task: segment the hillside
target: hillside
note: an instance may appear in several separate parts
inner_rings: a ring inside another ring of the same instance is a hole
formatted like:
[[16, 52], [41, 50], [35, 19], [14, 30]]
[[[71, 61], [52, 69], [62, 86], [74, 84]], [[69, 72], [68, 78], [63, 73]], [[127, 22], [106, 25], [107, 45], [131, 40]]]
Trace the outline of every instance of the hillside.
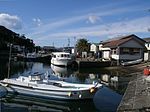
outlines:
[[0, 52], [4, 51], [8, 51], [10, 43], [11, 44], [16, 45], [22, 47], [27, 51], [32, 51], [34, 49], [35, 45], [31, 39], [27, 38], [23, 35], [18, 34], [10, 30], [3, 26], [0, 26]]

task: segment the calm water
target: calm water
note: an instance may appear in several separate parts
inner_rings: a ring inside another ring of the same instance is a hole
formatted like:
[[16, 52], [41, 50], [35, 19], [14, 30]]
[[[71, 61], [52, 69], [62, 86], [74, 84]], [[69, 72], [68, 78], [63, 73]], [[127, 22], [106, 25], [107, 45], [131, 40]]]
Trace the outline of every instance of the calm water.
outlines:
[[[49, 65], [51, 64], [32, 62], [12, 62], [11, 65], [11, 76], [9, 77], [17, 77], [21, 75], [27, 76], [31, 72], [37, 72], [44, 73], [48, 71], [50, 73], [55, 75], [50, 77], [57, 80], [57, 78], [65, 80], [69, 82], [80, 83], [91, 83], [94, 81], [99, 81], [103, 83], [104, 87], [97, 92], [94, 97], [93, 101], [75, 101], [69, 102], [57, 101], [45, 99], [26, 96], [16, 95], [7, 94], [6, 98], [1, 99], [1, 111], [4, 112], [25, 112], [32, 111], [37, 112], [35, 111], [42, 112], [44, 111], [49, 112], [115, 112], [119, 103], [120, 103], [123, 94], [126, 88], [127, 84], [129, 80], [129, 77], [125, 77], [124, 75], [121, 75], [122, 73], [118, 71], [110, 71], [98, 68], [85, 69], [81, 69], [75, 70], [64, 68], [53, 66]], [[7, 67], [7, 63], [4, 61], [0, 60], [1, 61], [0, 68], [0, 78], [1, 80], [7, 77], [7, 72], [8, 68]]]

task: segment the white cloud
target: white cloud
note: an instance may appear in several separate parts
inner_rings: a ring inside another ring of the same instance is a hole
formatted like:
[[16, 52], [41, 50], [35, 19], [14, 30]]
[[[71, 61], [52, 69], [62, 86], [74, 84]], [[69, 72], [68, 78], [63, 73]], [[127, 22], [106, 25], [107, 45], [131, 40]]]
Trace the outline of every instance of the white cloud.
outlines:
[[41, 19], [37, 18], [33, 18], [33, 22], [38, 26], [41, 26], [42, 24], [42, 23]]
[[[127, 34], [135, 33], [147, 33], [148, 31], [150, 21], [150, 17], [149, 16], [145, 17], [138, 17], [130, 19], [128, 16], [125, 18], [121, 16], [117, 16], [120, 14], [125, 14], [130, 13], [134, 14], [134, 12], [139, 12], [144, 10], [146, 8], [144, 7], [139, 6], [141, 5], [135, 4], [135, 6], [130, 6], [126, 7], [122, 6], [121, 7], [117, 7], [117, 3], [115, 7], [112, 4], [111, 8], [107, 7], [107, 4], [106, 6], [102, 8], [98, 8], [98, 7], [94, 10], [93, 8], [93, 11], [89, 10], [87, 12], [85, 11], [81, 14], [75, 15], [71, 17], [65, 18], [59, 18], [59, 20], [54, 18], [52, 19], [55, 21], [50, 21], [45, 24], [43, 24], [39, 27], [33, 28], [31, 30], [30, 36], [32, 37], [36, 37], [36, 40], [34, 41], [41, 43], [41, 41], [48, 42], [48, 41], [57, 40], [61, 40], [65, 39], [69, 37], [74, 37], [74, 36], [78, 37], [82, 36], [89, 37], [97, 37], [95, 38], [102, 37], [105, 39], [109, 36], [111, 39], [110, 35], [114, 37], [115, 36]], [[111, 18], [110, 16], [115, 17], [117, 18], [113, 20], [106, 23], [106, 20], [102, 20], [104, 21], [104, 23], [98, 24], [94, 24], [99, 22], [103, 19], [100, 18], [110, 17]], [[85, 22], [92, 23], [93, 25], [88, 24], [84, 24]], [[77, 25], [79, 25], [78, 29], [77, 26]], [[37, 21], [36, 19], [33, 21]], [[71, 26], [70, 28], [69, 25], [71, 25]], [[121, 17], [123, 18], [118, 18]], [[73, 26], [74, 24], [74, 27], [72, 27]], [[85, 26], [87, 27], [82, 27]]]
[[96, 22], [100, 21], [100, 17], [96, 15], [91, 15], [88, 17], [88, 21], [86, 22], [89, 22], [93, 24], [98, 23]]
[[[142, 10], [144, 9], [138, 7], [141, 7], [139, 6], [128, 6], [130, 7], [125, 7], [110, 9], [112, 10], [108, 9], [107, 8], [104, 12], [104, 9], [99, 11], [100, 10], [93, 12], [91, 15], [91, 12], [87, 12], [86, 14], [75, 16], [68, 18], [62, 18], [59, 20], [54, 21], [44, 24], [43, 23], [40, 27], [32, 28], [31, 29], [31, 35], [32, 37], [36, 37], [40, 35], [42, 36], [46, 34], [48, 31], [50, 34], [51, 30], [53, 30], [57, 28], [58, 31], [58, 28], [61, 30], [60, 28], [62, 27], [66, 27], [68, 25], [72, 24], [76, 24], [78, 22], [85, 21], [87, 22], [86, 20], [88, 19], [88, 23], [89, 22], [94, 23], [98, 22], [96, 21], [101, 21], [101, 17], [106, 16], [116, 15], [124, 13], [137, 11]], [[34, 19], [34, 21], [39, 21], [36, 19]]]
[[95, 37], [99, 37], [105, 35], [109, 35], [109, 38], [111, 38], [113, 34], [114, 35], [116, 36], [121, 35], [135, 33], [148, 32], [147, 28], [148, 29], [149, 28], [150, 18], [148, 15], [147, 17], [143, 17], [131, 20], [125, 21], [116, 22], [109, 24], [103, 25], [99, 25], [91, 27], [84, 27], [76, 29], [69, 30], [68, 32], [62, 32], [50, 34], [46, 35], [41, 38], [38, 38], [38, 40], [48, 39], [51, 38], [55, 38], [55, 39], [57, 38], [62, 39], [62, 38], [78, 36]]
[[16, 29], [17, 30], [22, 28], [22, 26], [21, 21], [19, 17], [14, 15], [10, 15], [5, 13], [1, 13], [0, 16], [0, 25], [2, 25], [8, 28], [12, 29]]

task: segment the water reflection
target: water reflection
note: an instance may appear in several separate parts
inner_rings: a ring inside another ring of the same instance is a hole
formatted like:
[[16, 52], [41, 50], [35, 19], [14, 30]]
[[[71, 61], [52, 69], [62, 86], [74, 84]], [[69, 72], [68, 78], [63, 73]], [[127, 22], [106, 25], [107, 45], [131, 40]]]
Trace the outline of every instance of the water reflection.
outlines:
[[[19, 62], [11, 62], [10, 71], [10, 76], [15, 76], [23, 74], [25, 71], [30, 71], [32, 69], [33, 65], [33, 63], [22, 62], [18, 61]], [[8, 73], [8, 61], [6, 60], [0, 60], [1, 64], [0, 65], [0, 80], [6, 78]]]
[[74, 71], [66, 67], [62, 67], [56, 66], [51, 64], [51, 68], [53, 72], [53, 74], [59, 77], [69, 77]]
[[104, 87], [96, 93], [94, 98], [93, 101], [96, 108], [98, 110], [101, 112], [101, 111], [104, 112], [115, 112], [117, 108], [119, 103], [120, 103], [120, 99], [123, 97], [111, 89], [107, 87]]
[[[78, 101], [72, 101], [66, 102], [68, 101], [60, 101], [52, 100], [41, 98], [32, 97], [28, 96], [19, 95], [13, 96], [9, 94], [9, 95], [6, 96], [8, 97], [4, 99], [6, 100], [3, 100], [2, 104], [1, 104], [3, 108], [2, 107], [2, 111], [10, 111], [8, 110], [15, 111], [20, 111], [24, 112], [33, 111], [40, 111], [57, 112], [84, 112], [86, 111], [91, 112], [96, 111], [95, 107], [93, 102], [88, 100], [86, 102], [80, 101], [76, 102]], [[84, 107], [88, 107], [88, 111], [86, 108]]]
[[[130, 77], [126, 77], [123, 75], [118, 71], [109, 70], [97, 68], [89, 69], [82, 69], [74, 70], [67, 68], [63, 68], [55, 66], [51, 66], [50, 64], [27, 62], [11, 62], [11, 77], [17, 77], [20, 75], [28, 76], [30, 71], [31, 72], [40, 72], [44, 73], [48, 71], [53, 74], [52, 78], [56, 77], [63, 80], [70, 82], [79, 83], [91, 83], [94, 81], [98, 81], [104, 84], [104, 87], [97, 92], [93, 100], [94, 101], [78, 102], [60, 102], [54, 103], [57, 101], [51, 101], [47, 99], [41, 99], [33, 98], [25, 96], [13, 96], [13, 97], [9, 95], [8, 94], [6, 99], [2, 101], [3, 106], [3, 110], [11, 109], [12, 108], [17, 111], [19, 110], [16, 109], [20, 109], [19, 111], [29, 111], [29, 109], [33, 110], [36, 109], [39, 111], [43, 111], [45, 108], [45, 111], [66, 111], [87, 112], [108, 111], [115, 112], [120, 101], [125, 90]], [[7, 64], [8, 63], [4, 62], [0, 65], [0, 74], [0, 79], [4, 79], [7, 75]], [[62, 109], [59, 108], [62, 107]]]

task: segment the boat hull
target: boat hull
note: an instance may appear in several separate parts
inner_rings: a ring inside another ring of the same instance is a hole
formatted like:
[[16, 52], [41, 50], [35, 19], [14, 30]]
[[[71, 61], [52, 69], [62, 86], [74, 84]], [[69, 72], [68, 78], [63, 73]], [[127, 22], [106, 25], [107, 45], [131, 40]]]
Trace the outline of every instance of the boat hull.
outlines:
[[70, 66], [73, 61], [72, 60], [64, 59], [58, 59], [60, 60], [56, 59], [58, 60], [54, 59], [51, 59], [51, 64], [55, 65], [56, 66]]
[[69, 54], [71, 53], [61, 52], [54, 52], [53, 54], [52, 52], [51, 64], [58, 66], [70, 66], [74, 60], [73, 55]]
[[15, 94], [25, 95], [28, 96], [32, 96], [42, 98], [40, 97], [45, 98], [47, 98], [53, 100], [82, 100], [89, 99], [87, 100], [93, 99], [93, 98], [95, 94], [95, 92], [91, 93], [90, 90], [78, 91], [53, 91], [49, 90], [45, 91], [47, 90], [34, 89], [29, 87], [30, 88], [26, 87], [22, 87], [14, 85], [9, 84], [6, 88], [7, 88], [8, 92]]

